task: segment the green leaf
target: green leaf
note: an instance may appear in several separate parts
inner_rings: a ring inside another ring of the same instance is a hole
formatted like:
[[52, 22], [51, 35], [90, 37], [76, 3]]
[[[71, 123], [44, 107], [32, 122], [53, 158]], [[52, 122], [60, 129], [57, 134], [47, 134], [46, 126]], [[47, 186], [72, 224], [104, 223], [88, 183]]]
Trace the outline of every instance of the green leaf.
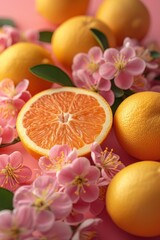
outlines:
[[2, 188], [0, 188], [0, 211], [6, 209], [8, 209], [12, 210], [13, 208], [13, 202], [12, 204], [13, 200], [13, 193], [6, 189]]
[[40, 41], [50, 43], [51, 41], [52, 36], [53, 32], [49, 31], [40, 31], [39, 34], [39, 39]]
[[93, 35], [99, 44], [102, 49], [104, 50], [108, 48], [109, 48], [109, 46], [108, 39], [106, 37], [103, 32], [102, 32], [97, 29], [93, 28], [90, 29]]
[[121, 97], [119, 98], [115, 98], [115, 99], [114, 103], [111, 107], [113, 113], [113, 115], [120, 104], [124, 99]]
[[155, 51], [151, 51], [150, 53], [152, 58], [155, 59], [160, 58], [160, 52]]
[[124, 91], [116, 86], [112, 80], [112, 84], [111, 88], [115, 95], [115, 98], [119, 98], [123, 96], [124, 95]]
[[74, 86], [69, 76], [63, 71], [59, 68], [53, 65], [47, 64], [39, 64], [41, 65], [37, 65], [30, 68], [30, 71], [35, 75], [39, 77], [48, 81], [57, 83], [64, 86]]
[[16, 25], [14, 21], [10, 19], [6, 18], [0, 18], [0, 27], [4, 26], [5, 25], [10, 25], [8, 26], [16, 27]]

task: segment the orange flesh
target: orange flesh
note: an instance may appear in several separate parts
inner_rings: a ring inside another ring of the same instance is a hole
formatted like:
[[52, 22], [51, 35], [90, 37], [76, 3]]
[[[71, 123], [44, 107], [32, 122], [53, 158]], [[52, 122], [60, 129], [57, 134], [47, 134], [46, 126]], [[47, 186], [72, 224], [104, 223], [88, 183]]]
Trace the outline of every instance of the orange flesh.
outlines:
[[23, 120], [23, 125], [29, 138], [38, 146], [46, 149], [50, 149], [53, 145], [58, 144], [67, 144], [71, 147], [74, 147], [78, 149], [84, 146], [84, 145], [92, 143], [102, 130], [106, 117], [106, 115], [102, 107], [101, 107], [96, 99], [89, 95], [77, 94], [73, 92], [58, 92], [53, 94], [45, 96], [40, 97], [36, 102], [31, 105], [29, 110], [25, 114]]

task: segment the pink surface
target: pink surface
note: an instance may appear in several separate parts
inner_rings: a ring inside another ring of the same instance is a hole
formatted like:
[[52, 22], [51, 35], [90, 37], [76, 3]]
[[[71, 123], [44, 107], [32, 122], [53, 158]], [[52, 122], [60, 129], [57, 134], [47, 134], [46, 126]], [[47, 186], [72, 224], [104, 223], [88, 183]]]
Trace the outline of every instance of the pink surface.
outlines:
[[[12, 18], [17, 24], [20, 29], [27, 29], [29, 28], [43, 30], [51, 30], [55, 27], [49, 23], [38, 14], [35, 9], [35, 0], [0, 0], [0, 17], [5, 17]], [[112, 221], [105, 211], [100, 215], [103, 220], [103, 223], [99, 229], [100, 236], [99, 240], [143, 240], [147, 239], [156, 240], [160, 239], [160, 237], [156, 238], [146, 238], [138, 237], [128, 234], [117, 227]], [[160, 0], [143, 0], [144, 4], [148, 7], [151, 15], [151, 20], [152, 20], [150, 29], [145, 39], [145, 43], [146, 42], [157, 40], [160, 45], [160, 35], [159, 31], [160, 27], [160, 16], [159, 12], [160, 8]], [[121, 158], [121, 161], [127, 165], [135, 161], [134, 159], [127, 155], [119, 145], [115, 137], [113, 129], [112, 130], [105, 144], [110, 148], [113, 148], [115, 153], [119, 154]], [[36, 170], [38, 166], [37, 161], [28, 154], [24, 149], [20, 143], [0, 150], [0, 154], [5, 153], [10, 153], [15, 150], [22, 152], [24, 156], [26, 164], [33, 167], [32, 168], [36, 175]], [[87, 14], [94, 15], [98, 6], [103, 0], [91, 0], [90, 7]]]

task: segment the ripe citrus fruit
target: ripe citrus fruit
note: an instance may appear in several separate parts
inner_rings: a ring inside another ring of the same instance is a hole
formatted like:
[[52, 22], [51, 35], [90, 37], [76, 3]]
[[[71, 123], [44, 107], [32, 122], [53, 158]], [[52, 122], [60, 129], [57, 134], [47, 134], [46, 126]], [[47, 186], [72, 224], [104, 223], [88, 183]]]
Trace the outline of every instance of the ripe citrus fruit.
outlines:
[[118, 0], [118, 4], [117, 5], [117, 0], [104, 0], [99, 7], [95, 16], [99, 19], [103, 21], [108, 25], [115, 35], [117, 40], [118, 45], [122, 44], [124, 38], [127, 37], [135, 38], [139, 40], [143, 39], [146, 35], [149, 29], [150, 25], [150, 17], [149, 12], [145, 5], [139, 0]]
[[132, 156], [138, 159], [143, 160], [147, 159], [154, 160], [160, 160], [160, 93], [154, 92], [140, 92], [132, 95], [125, 99], [118, 107], [115, 113], [114, 118], [114, 127], [117, 139], [122, 147]]
[[153, 161], [141, 161], [129, 165], [116, 174], [110, 183], [106, 193], [106, 207], [109, 214], [113, 221], [122, 229], [130, 233], [138, 236], [151, 237], [160, 235], [160, 229], [159, 225], [160, 221], [160, 163]]
[[70, 18], [78, 15], [82, 15], [86, 14], [89, 5], [89, 1], [91, 0], [75, 0], [77, 1], [69, 0], [62, 0], [64, 1], [56, 0], [36, 0], [36, 10], [45, 18], [49, 21], [54, 24], [60, 24]]
[[98, 46], [98, 42], [95, 39], [91, 31], [90, 30], [91, 28], [95, 28], [104, 33], [108, 39], [110, 46], [114, 47], [116, 45], [115, 40], [115, 38], [113, 34], [107, 25], [101, 21], [93, 17], [89, 16], [78, 16], [70, 19], [66, 21], [58, 27], [55, 31], [52, 36], [52, 46], [53, 52], [58, 61], [64, 66], [68, 69], [70, 69], [72, 64], [73, 57], [78, 53], [83, 52], [88, 52], [89, 49], [94, 46]]
[[5, 78], [10, 78], [17, 84], [25, 78], [29, 80], [29, 86], [28, 90], [30, 91], [32, 95], [46, 89], [50, 88], [52, 84], [33, 75], [29, 70], [32, 66], [45, 63], [49, 63], [52, 64], [53, 62], [50, 54], [47, 50], [40, 46], [32, 43], [24, 42], [20, 42], [18, 43], [13, 45], [0, 54], [0, 81]]
[[95, 141], [100, 143], [105, 139], [111, 128], [112, 124], [112, 114], [111, 109], [107, 102], [97, 93], [87, 90], [70, 87], [61, 87], [63, 88], [51, 89], [40, 92], [31, 98], [24, 106], [21, 110], [18, 116], [16, 125], [19, 137], [26, 148], [35, 158], [45, 155], [47, 156], [51, 147], [57, 144], [61, 145], [66, 144], [73, 148], [77, 148], [79, 156], [89, 153], [91, 143]]

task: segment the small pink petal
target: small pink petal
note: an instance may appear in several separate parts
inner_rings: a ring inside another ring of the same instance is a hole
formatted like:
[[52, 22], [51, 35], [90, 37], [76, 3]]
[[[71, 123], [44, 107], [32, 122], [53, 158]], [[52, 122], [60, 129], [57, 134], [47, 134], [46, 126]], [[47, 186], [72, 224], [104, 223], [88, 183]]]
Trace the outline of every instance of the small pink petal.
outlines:
[[23, 81], [19, 82], [19, 83], [16, 87], [16, 93], [19, 94], [21, 94], [24, 90], [25, 92], [28, 87], [29, 85], [29, 80], [25, 79]]
[[83, 201], [88, 202], [92, 202], [96, 200], [98, 198], [99, 194], [99, 187], [96, 185], [91, 185], [88, 187], [84, 186], [84, 190], [86, 191], [81, 191], [81, 197]]
[[23, 162], [23, 154], [22, 156], [21, 152], [17, 151], [14, 152], [9, 155], [9, 163], [10, 163], [12, 167], [17, 168], [21, 166], [22, 166]]
[[46, 210], [42, 211], [40, 211], [40, 212], [36, 214], [36, 229], [43, 232], [50, 230], [53, 226], [55, 222], [55, 217], [53, 213], [53, 212]]
[[73, 170], [71, 166], [66, 166], [68, 167], [63, 168], [57, 175], [58, 182], [63, 185], [65, 185], [73, 180], [75, 176], [75, 173], [73, 173]]
[[22, 184], [23, 183], [27, 183], [28, 181], [29, 180], [30, 180], [32, 176], [32, 172], [30, 168], [26, 166], [24, 166], [20, 169], [19, 170], [17, 174], [17, 178], [19, 183]]
[[87, 63], [89, 62], [88, 55], [84, 53], [80, 53], [76, 55], [75, 56], [73, 59], [72, 70], [75, 71], [79, 69], [83, 69], [85, 68]]
[[111, 87], [111, 82], [108, 80], [101, 78], [98, 83], [97, 87], [99, 91], [109, 91]]
[[107, 91], [99, 91], [99, 94], [103, 96], [110, 106], [112, 106], [113, 102], [114, 104], [115, 97], [114, 92], [111, 90]]
[[110, 49], [106, 49], [104, 53], [104, 58], [106, 62], [110, 62], [110, 63], [114, 64], [115, 60], [119, 54], [119, 51], [117, 49], [113, 48], [108, 48]]
[[16, 129], [11, 127], [6, 127], [3, 129], [2, 142], [2, 143], [7, 144], [8, 143], [12, 143], [16, 137]]
[[8, 229], [12, 227], [12, 212], [9, 210], [2, 210], [4, 211], [0, 211], [0, 231], [5, 231], [3, 230]]
[[95, 166], [90, 166], [89, 171], [85, 176], [89, 181], [91, 183], [95, 183], [93, 182], [97, 181], [100, 176], [100, 172], [98, 168]]
[[69, 215], [72, 209], [72, 202], [69, 196], [65, 193], [60, 192], [56, 192], [55, 194], [54, 192], [53, 204], [50, 205], [50, 207], [52, 210], [57, 220], [58, 219], [63, 219]]
[[114, 78], [115, 72], [116, 74], [116, 69], [114, 65], [115, 64], [110, 63], [112, 62], [108, 62], [103, 64], [102, 64], [99, 69], [99, 74], [100, 72], [101, 77], [107, 80], [112, 80], [110, 79]]
[[88, 54], [90, 61], [97, 63], [101, 61], [103, 54], [101, 48], [96, 46], [97, 47], [93, 47], [89, 50]]
[[81, 174], [85, 175], [88, 171], [88, 170], [90, 167], [90, 163], [88, 159], [84, 157], [80, 157], [76, 159], [75, 159], [72, 164], [72, 172], [73, 170], [76, 175], [81, 175]]
[[136, 55], [134, 48], [130, 47], [125, 47], [121, 49], [120, 52], [123, 56], [124, 55], [126, 60], [130, 60], [128, 59], [135, 57]]
[[49, 231], [45, 232], [44, 238], [45, 237], [47, 236], [47, 239], [51, 239], [54, 240], [52, 239], [66, 240], [70, 240], [72, 235], [72, 231], [69, 225], [64, 222], [60, 221], [56, 221], [53, 226]]
[[133, 82], [134, 79], [132, 75], [126, 71], [121, 71], [118, 76], [115, 77], [114, 81], [116, 86], [122, 89], [128, 89], [132, 86]]
[[134, 59], [128, 62], [127, 64], [126, 71], [127, 71], [131, 74], [135, 76], [138, 75], [142, 74], [143, 73], [146, 66], [145, 62], [141, 59], [139, 58], [134, 58]]

